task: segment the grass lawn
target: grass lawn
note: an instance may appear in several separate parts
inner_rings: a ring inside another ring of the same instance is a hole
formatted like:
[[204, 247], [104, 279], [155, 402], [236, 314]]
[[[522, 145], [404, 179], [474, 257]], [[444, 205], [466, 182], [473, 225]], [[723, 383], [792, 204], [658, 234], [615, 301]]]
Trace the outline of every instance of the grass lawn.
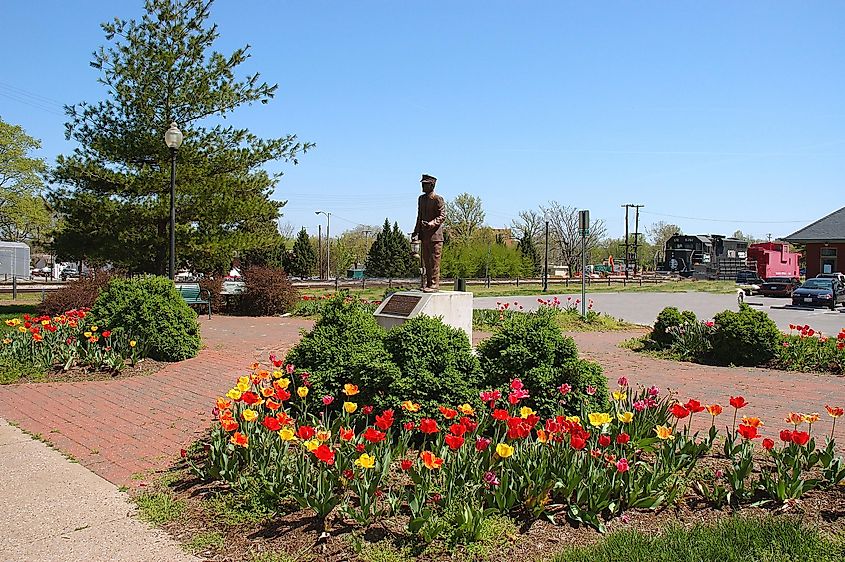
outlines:
[[[588, 293], [608, 292], [706, 292], [724, 294], [732, 294], [736, 292], [737, 286], [733, 281], [703, 281], [685, 280], [654, 284], [645, 284], [641, 286], [631, 283], [624, 286], [620, 283], [615, 282], [609, 286], [598, 281], [587, 287]], [[492, 285], [488, 288], [482, 285], [473, 285], [466, 287], [477, 297], [520, 296], [539, 296], [544, 295], [541, 284], [522, 284], [518, 287], [513, 283], [506, 285]], [[369, 300], [383, 300], [386, 286], [373, 287], [348, 289], [349, 294]], [[548, 295], [557, 294], [574, 294], [580, 292], [580, 285], [577, 281], [573, 281], [566, 285], [559, 281], [555, 282], [550, 281]], [[335, 290], [307, 289], [300, 289], [301, 294], [305, 295], [320, 296], [327, 294], [334, 294]], [[404, 289], [410, 289], [414, 287], [400, 287]], [[451, 288], [444, 285], [444, 289], [448, 290]]]
[[840, 561], [845, 553], [845, 541], [842, 536], [830, 537], [822, 535], [817, 529], [804, 525], [795, 519], [779, 518], [756, 519], [743, 517], [732, 517], [714, 525], [696, 525], [688, 529], [674, 525], [666, 528], [659, 534], [647, 534], [637, 531], [616, 531], [592, 546], [570, 549], [554, 557], [551, 562], [630, 562], [638, 560], [647, 560], [655, 562], [762, 562], [812, 561], [817, 562]]
[[0, 309], [7, 306], [14, 305], [22, 305], [29, 304], [36, 305], [41, 302], [41, 293], [28, 293], [20, 292], [17, 299], [13, 300], [11, 293], [0, 293]]

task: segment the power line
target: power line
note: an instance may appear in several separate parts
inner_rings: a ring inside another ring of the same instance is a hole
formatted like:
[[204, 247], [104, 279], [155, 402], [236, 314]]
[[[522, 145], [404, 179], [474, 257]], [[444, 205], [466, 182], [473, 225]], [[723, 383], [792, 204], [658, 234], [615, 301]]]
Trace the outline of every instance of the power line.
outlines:
[[713, 218], [693, 217], [651, 212], [641, 211], [645, 214], [656, 216], [681, 219], [690, 220], [714, 222], [727, 222], [742, 223], [765, 224], [790, 224], [794, 223], [799, 224], [806, 224], [813, 221], [809, 220], [770, 221], [763, 221], [743, 219], [719, 219]]

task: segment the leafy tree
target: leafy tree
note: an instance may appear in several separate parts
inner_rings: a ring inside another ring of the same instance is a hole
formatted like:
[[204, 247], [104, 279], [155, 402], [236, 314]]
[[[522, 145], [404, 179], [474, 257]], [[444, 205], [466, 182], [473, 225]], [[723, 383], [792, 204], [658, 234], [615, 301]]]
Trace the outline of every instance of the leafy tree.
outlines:
[[540, 253], [538, 252], [536, 244], [533, 238], [526, 234], [519, 240], [517, 247], [524, 261], [526, 272], [533, 276], [541, 275], [543, 263]]
[[761, 242], [762, 240], [757, 238], [752, 234], [744, 233], [740, 230], [736, 230], [732, 235], [733, 238], [739, 239], [744, 241], [750, 244], [752, 243]]
[[417, 276], [418, 266], [417, 262], [410, 252], [408, 239], [395, 222], [392, 230], [388, 219], [386, 219], [382, 229], [377, 235], [370, 249], [366, 262], [367, 277], [375, 277], [398, 278], [412, 276]]
[[451, 238], [462, 239], [470, 239], [484, 223], [485, 215], [482, 206], [481, 198], [467, 193], [462, 193], [451, 201], [447, 201], [446, 206], [446, 221], [445, 225], [449, 232]]
[[41, 195], [46, 164], [42, 159], [29, 156], [31, 152], [40, 148], [40, 142], [26, 134], [25, 130], [20, 126], [9, 124], [0, 119], [0, 239], [14, 241], [34, 240], [43, 228], [45, 231], [50, 224], [51, 218], [49, 211]]
[[289, 274], [293, 276], [304, 277], [309, 276], [316, 266], [317, 261], [317, 257], [306, 229], [302, 227], [294, 243], [293, 248], [286, 260], [285, 268]]
[[102, 25], [108, 45], [95, 51], [91, 65], [101, 72], [99, 81], [106, 86], [104, 101], [67, 106], [66, 137], [80, 143], [71, 155], [59, 156], [54, 177], [61, 187], [52, 194], [56, 209], [64, 216], [64, 226], [56, 233], [55, 248], [64, 259], [110, 262], [134, 271], [164, 272], [168, 261], [170, 155], [162, 137], [171, 122], [177, 122], [186, 137], [178, 153], [176, 209], [177, 264], [207, 271], [226, 270], [233, 254], [275, 244], [279, 236], [276, 224], [283, 203], [269, 198], [280, 176], [270, 174], [261, 167], [269, 161], [282, 160], [296, 164], [298, 155], [312, 145], [299, 143], [294, 135], [263, 140], [246, 130], [223, 124], [222, 119], [241, 106], [271, 101], [278, 87], [260, 81], [257, 73], [238, 79], [239, 66], [249, 58], [248, 45], [227, 55], [211, 49], [219, 34], [217, 26], [208, 22], [212, 0], [145, 0], [145, 12], [140, 20], [117, 19]]
[[649, 240], [658, 250], [662, 251], [669, 238], [676, 234], [684, 234], [678, 225], [667, 223], [664, 221], [659, 221], [646, 228], [646, 232]]

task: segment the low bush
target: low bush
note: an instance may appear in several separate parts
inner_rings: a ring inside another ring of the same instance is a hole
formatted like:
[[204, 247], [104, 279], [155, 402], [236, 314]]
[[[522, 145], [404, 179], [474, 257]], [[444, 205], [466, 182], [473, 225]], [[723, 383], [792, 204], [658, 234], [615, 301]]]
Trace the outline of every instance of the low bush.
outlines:
[[308, 372], [313, 392], [320, 396], [330, 394], [347, 382], [354, 381], [366, 390], [364, 395], [358, 398], [365, 403], [376, 399], [375, 390], [382, 392], [388, 390], [384, 385], [385, 370], [391, 371], [395, 376], [396, 370], [389, 368], [392, 360], [383, 343], [385, 332], [376, 322], [370, 309], [356, 300], [347, 300], [341, 295], [323, 300], [322, 315], [311, 331], [304, 334], [298, 344], [291, 349], [285, 359], [287, 363]]
[[93, 306], [103, 287], [107, 285], [113, 275], [105, 271], [96, 271], [90, 276], [70, 281], [59, 289], [46, 294], [44, 301], [38, 305], [38, 315], [47, 315], [52, 317], [59, 316], [69, 310], [89, 309]]
[[694, 321], [682, 323], [680, 326], [669, 327], [668, 331], [673, 339], [671, 346], [671, 350], [681, 358], [686, 360], [700, 362], [710, 355], [712, 348], [712, 338], [714, 331], [714, 323], [711, 321]]
[[299, 299], [297, 291], [292, 285], [284, 269], [254, 265], [244, 271], [245, 292], [240, 298], [240, 313], [252, 316], [272, 316], [287, 313], [293, 310]]
[[658, 315], [649, 338], [660, 348], [667, 348], [671, 346], [674, 341], [674, 336], [670, 330], [671, 328], [678, 327], [685, 323], [691, 323], [696, 321], [696, 315], [691, 311], [684, 311], [683, 313], [675, 307], [665, 307]]
[[[514, 378], [519, 378], [531, 396], [530, 400], [542, 415], [552, 415], [564, 403], [573, 404], [578, 401], [567, 398], [558, 390], [564, 384], [570, 385], [574, 397], [586, 399], [597, 408], [601, 408], [607, 401], [608, 393], [607, 384], [599, 365], [578, 359], [576, 346], [572, 338], [563, 335], [555, 320], [556, 310], [544, 307], [533, 313], [505, 315], [500, 331], [478, 345], [478, 352], [487, 387], [502, 387]], [[591, 389], [592, 394], [587, 394], [587, 386]]]
[[143, 354], [154, 359], [165, 361], [179, 361], [196, 356], [201, 344], [197, 315], [183, 300], [172, 281], [165, 277], [151, 276], [131, 279], [113, 278], [102, 291], [91, 311], [91, 315], [100, 325], [138, 340], [143, 347]]
[[741, 304], [739, 312], [725, 310], [714, 317], [711, 358], [715, 363], [723, 365], [758, 366], [765, 364], [774, 358], [778, 348], [782, 343], [782, 335], [777, 326], [765, 312], [753, 309], [745, 304]]
[[384, 340], [385, 348], [399, 371], [399, 376], [390, 384], [388, 404], [395, 406], [405, 399], [421, 404], [423, 413], [434, 414], [439, 404], [459, 404], [477, 402], [482, 377], [479, 360], [475, 356], [465, 332], [444, 324], [440, 319], [423, 316], [417, 316], [390, 330]]

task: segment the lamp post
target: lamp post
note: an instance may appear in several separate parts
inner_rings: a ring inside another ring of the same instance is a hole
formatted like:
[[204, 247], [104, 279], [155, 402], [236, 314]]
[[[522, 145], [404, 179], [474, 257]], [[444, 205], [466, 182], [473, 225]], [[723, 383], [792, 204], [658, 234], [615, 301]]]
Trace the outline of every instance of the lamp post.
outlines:
[[169, 248], [169, 276], [172, 281], [175, 277], [175, 189], [176, 167], [176, 154], [183, 141], [183, 135], [177, 126], [176, 122], [172, 122], [164, 137], [166, 145], [170, 149], [171, 159], [170, 205], [170, 233]]
[[326, 242], [326, 279], [329, 280], [330, 276], [330, 217], [332, 213], [320, 210], [314, 212], [316, 215], [323, 214], [327, 217]]

